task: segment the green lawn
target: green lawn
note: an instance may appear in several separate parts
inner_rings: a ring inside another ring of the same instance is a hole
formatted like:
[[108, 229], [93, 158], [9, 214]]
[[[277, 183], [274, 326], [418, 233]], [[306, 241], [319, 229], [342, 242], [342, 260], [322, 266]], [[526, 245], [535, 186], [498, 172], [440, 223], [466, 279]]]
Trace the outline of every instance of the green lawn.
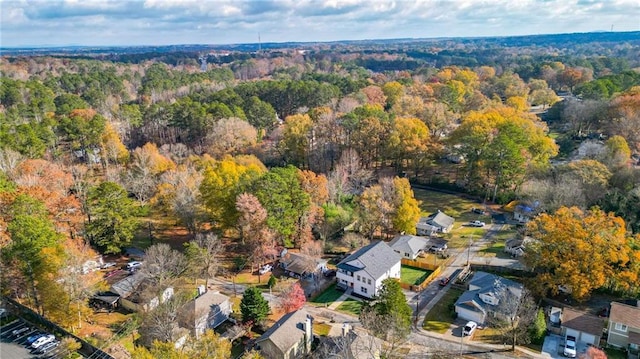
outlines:
[[331, 303], [338, 299], [344, 292], [340, 291], [336, 289], [336, 284], [332, 284], [332, 285], [327, 288], [327, 289], [312, 300], [311, 299], [310, 303], [322, 304]]
[[469, 240], [469, 235], [476, 239], [483, 237], [487, 230], [483, 228], [472, 227], [467, 225], [470, 221], [479, 220], [488, 224], [491, 223], [491, 217], [487, 215], [482, 215], [471, 212], [474, 207], [478, 208], [482, 206], [480, 203], [459, 196], [433, 191], [418, 189], [414, 189], [414, 197], [421, 201], [420, 208], [424, 217], [439, 210], [455, 219], [454, 227], [450, 233], [443, 236], [449, 240], [448, 248], [454, 248], [467, 247]]
[[352, 298], [349, 298], [346, 300], [340, 305], [336, 308], [337, 310], [357, 316], [360, 314], [363, 304], [362, 302]]
[[612, 359], [626, 359], [627, 357], [626, 353], [623, 351], [612, 348], [604, 348], [604, 350], [607, 356], [607, 358]]
[[314, 323], [313, 326], [313, 333], [319, 336], [328, 336], [329, 333], [331, 329], [331, 325], [330, 325], [326, 323]]
[[456, 301], [463, 292], [460, 290], [450, 288], [446, 294], [441, 299], [427, 314], [423, 326], [424, 330], [434, 331], [443, 334], [452, 325], [455, 320], [453, 310], [452, 308]]
[[401, 265], [401, 282], [412, 285], [418, 285], [424, 281], [432, 272], [432, 271], [427, 270], [414, 267], [407, 266]]
[[488, 257], [506, 258], [510, 258], [509, 254], [504, 252], [504, 248], [505, 246], [504, 242], [498, 242], [494, 243], [490, 243], [483, 249], [479, 252]]

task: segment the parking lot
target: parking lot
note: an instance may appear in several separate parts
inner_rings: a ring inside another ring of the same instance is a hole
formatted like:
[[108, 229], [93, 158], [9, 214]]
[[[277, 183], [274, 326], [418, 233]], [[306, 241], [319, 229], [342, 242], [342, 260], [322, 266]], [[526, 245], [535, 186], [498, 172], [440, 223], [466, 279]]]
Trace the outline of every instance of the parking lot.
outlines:
[[[26, 359], [30, 358], [47, 359], [58, 359], [64, 357], [62, 350], [59, 345], [51, 345], [51, 348], [43, 352], [36, 351], [29, 346], [28, 339], [39, 334], [48, 334], [19, 319], [17, 319], [0, 327], [0, 357], [3, 359]], [[39, 347], [44, 348], [46, 344]]]

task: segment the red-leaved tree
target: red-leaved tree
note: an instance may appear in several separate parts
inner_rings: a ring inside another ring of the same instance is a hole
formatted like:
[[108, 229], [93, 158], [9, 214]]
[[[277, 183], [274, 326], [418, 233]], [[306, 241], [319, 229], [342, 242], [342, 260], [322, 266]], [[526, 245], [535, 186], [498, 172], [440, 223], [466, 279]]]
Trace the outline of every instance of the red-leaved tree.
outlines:
[[286, 289], [281, 292], [279, 296], [279, 306], [285, 313], [289, 313], [297, 310], [303, 307], [306, 301], [306, 297], [304, 291], [301, 286], [299, 282], [295, 282], [295, 283]]

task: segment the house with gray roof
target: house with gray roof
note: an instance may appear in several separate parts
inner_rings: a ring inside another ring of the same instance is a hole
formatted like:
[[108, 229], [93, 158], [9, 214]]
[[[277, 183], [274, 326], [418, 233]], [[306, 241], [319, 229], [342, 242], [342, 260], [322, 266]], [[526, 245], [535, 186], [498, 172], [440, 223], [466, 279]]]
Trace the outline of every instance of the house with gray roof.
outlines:
[[190, 330], [192, 335], [197, 338], [204, 333], [206, 329], [214, 329], [228, 319], [232, 311], [232, 305], [228, 296], [222, 294], [217, 291], [207, 291], [185, 304], [181, 309], [179, 315], [179, 322], [181, 326]]
[[412, 235], [402, 235], [394, 238], [389, 244], [389, 245], [396, 253], [400, 254], [402, 258], [407, 258], [413, 260], [417, 258], [422, 252], [426, 251], [429, 240], [423, 237], [416, 236]]
[[523, 290], [522, 284], [507, 279], [496, 275], [484, 272], [476, 272], [469, 283], [469, 289], [463, 293], [455, 303], [455, 311], [461, 319], [473, 321], [479, 324], [484, 324], [488, 315], [499, 315], [506, 312], [513, 303], [517, 303], [522, 296]]
[[327, 269], [327, 260], [320, 258], [316, 258], [300, 253], [294, 253], [287, 251], [281, 256], [280, 265], [285, 271], [286, 275], [296, 278], [304, 277], [319, 272], [325, 272]]
[[130, 275], [111, 285], [110, 291], [116, 294], [120, 297], [119, 302], [120, 306], [131, 311], [138, 312], [146, 312], [152, 310], [172, 297], [174, 293], [173, 287], [167, 287], [159, 288], [139, 272], [132, 275]]
[[372, 298], [376, 296], [382, 284], [382, 281], [388, 278], [400, 278], [401, 268], [401, 256], [397, 253], [388, 245], [385, 242], [379, 241], [370, 244], [359, 249], [341, 261], [337, 266], [338, 269], [336, 274], [338, 286], [346, 290], [350, 290], [354, 293], [368, 298]]
[[313, 332], [312, 327], [313, 323], [313, 319], [306, 310], [301, 309], [296, 311], [286, 314], [281, 318], [256, 341], [256, 347], [265, 358], [272, 359], [291, 359], [304, 357], [311, 352], [311, 346], [313, 339]]
[[439, 233], [447, 233], [451, 231], [455, 222], [455, 219], [438, 210], [438, 211], [432, 214], [427, 217], [421, 217], [418, 222], [416, 226], [416, 233], [419, 235], [426, 235], [430, 236]]

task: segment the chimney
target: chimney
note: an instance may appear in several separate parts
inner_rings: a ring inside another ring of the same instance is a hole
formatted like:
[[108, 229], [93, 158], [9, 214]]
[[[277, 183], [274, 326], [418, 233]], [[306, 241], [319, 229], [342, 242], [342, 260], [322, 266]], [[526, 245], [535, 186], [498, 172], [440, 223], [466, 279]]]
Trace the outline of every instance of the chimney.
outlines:
[[312, 317], [309, 315], [307, 315], [306, 318], [304, 325], [306, 350], [308, 354], [309, 351], [310, 353], [311, 348], [311, 344], [313, 340], [312, 327]]
[[342, 336], [345, 337], [346, 337], [350, 330], [350, 328], [349, 324], [345, 323], [343, 323], [342, 328]]

